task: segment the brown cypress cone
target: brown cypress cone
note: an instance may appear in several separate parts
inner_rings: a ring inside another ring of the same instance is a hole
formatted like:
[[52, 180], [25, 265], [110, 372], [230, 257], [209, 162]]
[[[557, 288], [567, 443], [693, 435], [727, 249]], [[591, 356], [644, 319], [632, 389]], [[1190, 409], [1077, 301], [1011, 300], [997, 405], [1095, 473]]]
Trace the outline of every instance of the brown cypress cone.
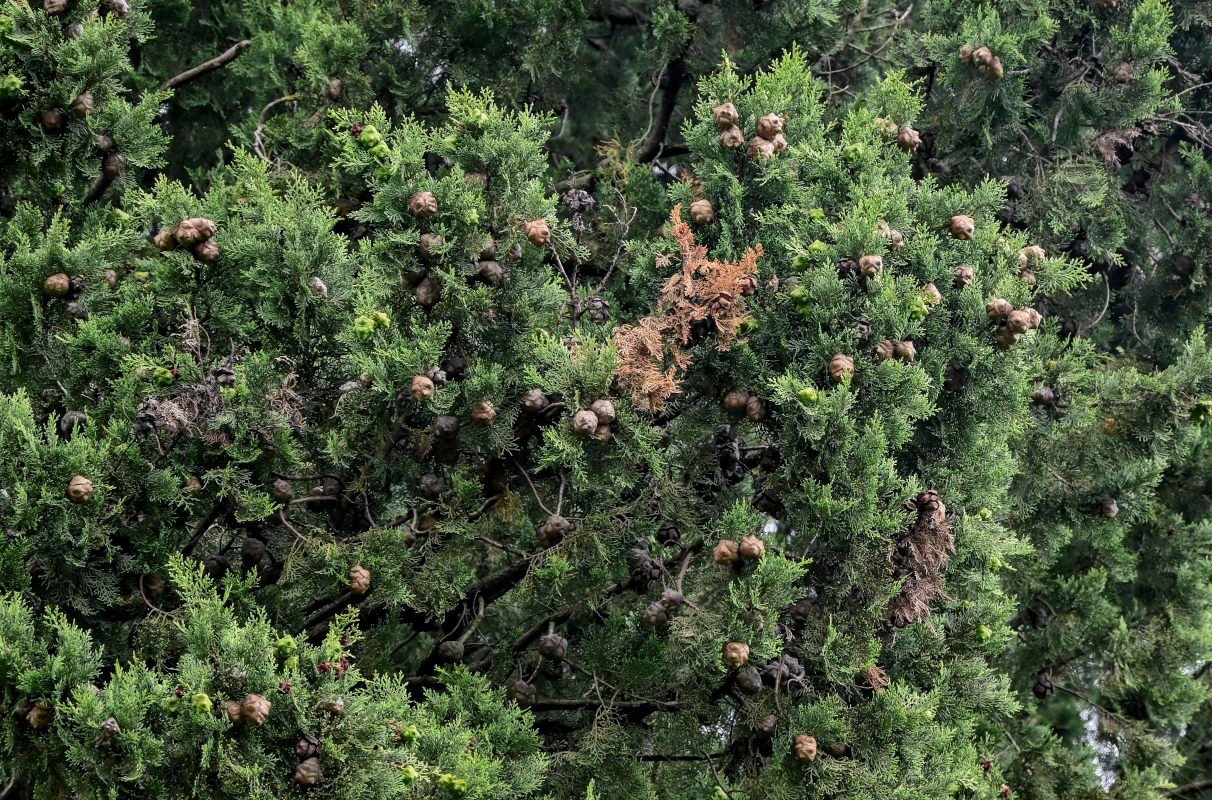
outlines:
[[1020, 254], [1020, 269], [1026, 268], [1037, 262], [1044, 260], [1046, 257], [1046, 251], [1041, 247], [1037, 245], [1032, 245], [1021, 249]]
[[340, 77], [332, 76], [328, 81], [324, 88], [324, 95], [330, 100], [337, 100], [341, 95], [343, 91], [343, 82]]
[[735, 682], [738, 689], [743, 692], [751, 695], [759, 693], [763, 686], [762, 680], [758, 672], [750, 670], [737, 675]]
[[735, 541], [728, 539], [723, 539], [712, 549], [712, 557], [714, 562], [721, 565], [730, 565], [737, 561], [739, 557], [739, 547]]
[[199, 217], [187, 219], [179, 223], [173, 230], [173, 235], [179, 245], [184, 246], [191, 246], [197, 243], [211, 238], [217, 231], [217, 225], [211, 220]]
[[52, 297], [61, 297], [67, 294], [71, 288], [71, 282], [69, 276], [64, 273], [57, 273], [46, 278], [43, 284], [43, 293]]
[[880, 221], [877, 226], [876, 232], [889, 239], [890, 247], [894, 251], [899, 251], [903, 249], [904, 245], [904, 237], [902, 233], [896, 229], [892, 229], [886, 221]]
[[739, 127], [732, 125], [721, 131], [718, 138], [721, 146], [727, 149], [739, 149], [745, 145], [745, 138], [743, 133]]
[[356, 565], [349, 570], [348, 579], [348, 583], [349, 591], [355, 595], [363, 595], [370, 590], [371, 582], [371, 573], [365, 568], [359, 565]]
[[817, 742], [814, 737], [804, 734], [800, 734], [795, 737], [794, 742], [794, 747], [796, 758], [802, 761], [806, 761], [810, 762], [816, 759], [818, 752], [818, 747]]
[[895, 345], [891, 340], [885, 339], [878, 344], [875, 351], [877, 361], [883, 362], [893, 358]]
[[985, 46], [980, 46], [971, 52], [971, 63], [975, 66], [979, 67], [984, 66], [990, 63], [993, 57], [991, 50]]
[[969, 377], [969, 373], [967, 368], [960, 365], [952, 364], [947, 367], [944, 378], [944, 388], [950, 392], [959, 392], [966, 388]]
[[523, 409], [530, 413], [536, 413], [543, 410], [549, 405], [549, 401], [541, 389], [535, 388], [526, 392], [523, 396], [521, 403]]
[[229, 568], [229, 564], [227, 560], [224, 556], [216, 554], [206, 556], [203, 560], [203, 571], [205, 575], [216, 582], [221, 581], [226, 574]]
[[54, 714], [52, 707], [47, 703], [41, 700], [37, 700], [26, 716], [27, 721], [34, 729], [46, 729], [50, 724]]
[[572, 423], [573, 430], [578, 434], [586, 436], [592, 434], [597, 428], [599, 423], [598, 418], [591, 410], [581, 410], [576, 413], [573, 418]]
[[519, 679], [512, 684], [507, 692], [507, 696], [512, 699], [521, 707], [527, 707], [533, 705], [537, 700], [537, 690], [535, 686], [521, 679]]
[[142, 585], [145, 594], [154, 599], [162, 595], [164, 591], [165, 584], [163, 578], [155, 574], [148, 574], [143, 577]]
[[940, 305], [943, 299], [941, 293], [934, 283], [929, 283], [921, 290], [927, 302], [933, 305]]
[[435, 196], [430, 192], [426, 191], [414, 194], [408, 201], [410, 212], [415, 216], [422, 219], [430, 218], [437, 214], [438, 210], [438, 202]]
[[759, 118], [757, 125], [757, 135], [762, 138], [768, 140], [772, 140], [782, 132], [783, 124], [782, 118], [775, 114], [771, 113]]
[[58, 426], [61, 434], [65, 436], [70, 436], [78, 425], [82, 430], [87, 424], [88, 419], [85, 413], [77, 411], [68, 411], [60, 418]]
[[1099, 514], [1105, 518], [1111, 519], [1117, 516], [1119, 512], [1118, 504], [1116, 499], [1112, 497], [1106, 497], [1101, 502], [1099, 508]]
[[88, 479], [80, 475], [76, 475], [69, 481], [67, 492], [69, 499], [74, 503], [80, 504], [88, 502], [92, 499], [94, 492], [94, 487], [92, 482]]
[[418, 250], [421, 257], [426, 260], [434, 260], [439, 256], [439, 252], [445, 245], [444, 239], [440, 234], [430, 233], [425, 233], [420, 236]]
[[912, 362], [916, 357], [916, 350], [914, 344], [910, 341], [899, 341], [894, 344], [893, 355], [899, 360], [903, 362]]
[[975, 277], [974, 269], [970, 266], [958, 266], [955, 271], [953, 284], [954, 288], [959, 289], [972, 285], [974, 281]]
[[777, 134], [770, 140], [775, 154], [779, 154], [787, 150], [788, 144], [783, 134]]
[[972, 217], [965, 215], [954, 215], [950, 221], [950, 230], [952, 237], [958, 240], [971, 240], [975, 230], [975, 223]]
[[1000, 58], [994, 55], [987, 65], [978, 68], [981, 73], [987, 78], [991, 80], [1000, 80], [1004, 75], [1004, 67]]
[[326, 698], [319, 705], [320, 709], [335, 717], [344, 716], [346, 709], [345, 698], [338, 696]]
[[59, 108], [42, 110], [39, 115], [40, 124], [46, 132], [60, 132], [65, 126], [66, 122], [66, 118], [64, 114]]
[[557, 661], [564, 659], [567, 653], [568, 643], [566, 638], [554, 633], [543, 635], [539, 640], [538, 647], [540, 654], [547, 658]]
[[431, 473], [426, 473], [419, 478], [418, 483], [418, 491], [422, 497], [429, 499], [435, 499], [446, 491], [446, 485], [443, 479], [438, 475]]
[[643, 613], [642, 618], [646, 624], [654, 626], [662, 624], [668, 620], [668, 611], [658, 602], [654, 602], [647, 607]]
[[74, 100], [71, 106], [72, 113], [79, 118], [84, 118], [92, 114], [95, 110], [95, 99], [91, 92], [85, 91], [78, 95]]
[[303, 761], [317, 755], [320, 747], [320, 740], [313, 735], [308, 734], [304, 734], [296, 741], [295, 750], [297, 757]]
[[726, 129], [736, 124], [739, 120], [739, 114], [733, 103], [726, 102], [713, 108], [713, 116], [717, 126], [721, 129]]
[[503, 285], [505, 281], [505, 271], [497, 261], [485, 260], [477, 263], [478, 270], [477, 277], [493, 287], [499, 287]]
[[757, 288], [757, 280], [751, 275], [743, 275], [737, 278], [735, 287], [736, 293], [742, 296], [747, 297], [753, 296], [756, 292]]
[[560, 515], [551, 515], [538, 530], [538, 542], [542, 548], [549, 548], [560, 542], [572, 529], [571, 523]]
[[1036, 309], [1028, 307], [1022, 310], [1028, 315], [1029, 321], [1029, 327], [1032, 329], [1038, 329], [1042, 322], [1043, 317]]
[[527, 239], [535, 246], [540, 247], [547, 245], [551, 241], [552, 235], [548, 222], [544, 219], [530, 221], [525, 223], [524, 228], [524, 233]]
[[123, 175], [127, 167], [127, 160], [121, 153], [109, 153], [103, 157], [102, 164], [101, 175], [106, 179], [111, 181], [116, 180]]
[[614, 423], [618, 417], [613, 402], [607, 399], [600, 399], [593, 402], [590, 406], [589, 410], [594, 413], [599, 423], [607, 425]]
[[662, 590], [662, 594], [657, 602], [668, 611], [674, 611], [679, 608], [684, 604], [685, 600], [683, 593], [677, 589], [668, 587]]
[[217, 261], [221, 254], [220, 246], [212, 239], [208, 239], [193, 246], [193, 254], [199, 261], [209, 264]]
[[755, 136], [749, 141], [748, 150], [747, 150], [749, 157], [755, 160], [770, 160], [775, 154], [773, 143], [769, 140], [760, 136]]
[[878, 130], [885, 138], [894, 139], [898, 135], [899, 127], [893, 120], [880, 117], [875, 120]]
[[267, 549], [265, 542], [258, 538], [249, 536], [245, 538], [241, 546], [240, 552], [242, 562], [246, 569], [252, 568], [260, 564], [266, 553]]
[[1016, 345], [1021, 338], [1021, 334], [1015, 333], [1010, 328], [1002, 326], [999, 330], [997, 336], [997, 343], [1001, 349], [1010, 349]]
[[425, 307], [431, 307], [437, 304], [441, 298], [441, 290], [437, 281], [431, 277], [426, 277], [417, 284], [415, 288], [415, 292], [418, 303]]
[[851, 258], [842, 258], [837, 261], [835, 265], [839, 278], [843, 280], [860, 275], [862, 271], [857, 261]]
[[114, 717], [109, 717], [101, 725], [97, 736], [94, 741], [94, 747], [101, 749], [111, 747], [114, 737], [122, 732], [117, 721]]
[[223, 713], [233, 725], [239, 725], [241, 721], [244, 721], [244, 709], [239, 701], [225, 701], [223, 704]]
[[723, 655], [723, 660], [726, 665], [734, 669], [742, 666], [749, 660], [750, 650], [748, 644], [740, 642], [730, 642], [724, 646]]
[[763, 421], [767, 416], [767, 412], [766, 403], [756, 396], [750, 396], [746, 404], [745, 411], [747, 417], [751, 420], [757, 422]]
[[440, 415], [435, 418], [432, 428], [435, 436], [443, 438], [451, 438], [456, 436], [461, 426], [461, 423], [457, 416], [450, 415]]
[[434, 382], [428, 376], [418, 375], [413, 377], [410, 389], [411, 395], [416, 402], [428, 402], [434, 396], [435, 390]]
[[479, 401], [472, 406], [471, 413], [471, 418], [474, 424], [483, 427], [489, 427], [493, 424], [498, 413], [489, 401]]
[[292, 780], [294, 783], [305, 786], [312, 786], [321, 782], [323, 778], [323, 769], [317, 757], [313, 756], [305, 759], [297, 765]]
[[441, 643], [437, 650], [437, 656], [438, 660], [446, 663], [453, 663], [461, 661], [464, 656], [465, 647], [463, 642], [456, 640], [449, 640]]
[[728, 292], [717, 292], [708, 302], [708, 306], [710, 310], [717, 313], [726, 311], [732, 307], [734, 298], [732, 294]]
[[1005, 321], [1008, 328], [1014, 332], [1020, 334], [1024, 333], [1031, 329], [1031, 317], [1023, 310], [1014, 310], [1007, 316]]
[[765, 549], [764, 541], [759, 537], [755, 535], [747, 535], [741, 539], [738, 550], [741, 556], [747, 559], [753, 560], [763, 558]]
[[852, 376], [854, 372], [854, 362], [852, 358], [844, 354], [839, 353], [834, 356], [829, 365], [831, 378], [837, 383], [841, 383]]
[[921, 144], [920, 134], [913, 128], [906, 126], [902, 126], [899, 130], [897, 136], [897, 144], [900, 149], [907, 152], [915, 152]]
[[1013, 305], [1004, 299], [994, 298], [989, 301], [986, 305], [986, 309], [988, 317], [991, 321], [1000, 322], [1006, 319], [1014, 311]]
[[599, 326], [605, 325], [611, 319], [611, 310], [610, 303], [600, 295], [593, 295], [588, 299], [585, 309], [585, 313], [590, 321]]
[[263, 696], [258, 694], [247, 694], [241, 704], [241, 716], [243, 720], [255, 725], [261, 725], [268, 719], [272, 706], [271, 702]]
[[43, 6], [45, 11], [49, 14], [58, 14], [65, 10], [67, 6], [67, 0], [44, 0]]
[[103, 277], [108, 287], [112, 290], [116, 289], [119, 283], [118, 276], [115, 270], [111, 269], [108, 269], [103, 272]]
[[1024, 268], [1019, 271], [1019, 278], [1025, 282], [1030, 287], [1034, 287], [1037, 281], [1035, 273], [1031, 268]]
[[166, 227], [162, 227], [153, 238], [153, 242], [159, 251], [163, 252], [175, 250], [177, 243], [172, 231]]
[[690, 212], [691, 218], [696, 224], [703, 225], [710, 224], [714, 219], [714, 209], [710, 201], [706, 199], [700, 199], [693, 202], [690, 207]]
[[883, 267], [882, 256], [870, 254], [861, 256], [858, 263], [862, 274], [866, 277], [871, 278], [882, 273]]
[[1124, 84], [1128, 83], [1132, 80], [1134, 69], [1132, 64], [1128, 62], [1122, 62], [1115, 69], [1113, 75], [1113, 80], [1117, 83]]
[[725, 395], [723, 402], [725, 409], [731, 413], [739, 414], [745, 411], [750, 397], [748, 393], [737, 390], [732, 390]]

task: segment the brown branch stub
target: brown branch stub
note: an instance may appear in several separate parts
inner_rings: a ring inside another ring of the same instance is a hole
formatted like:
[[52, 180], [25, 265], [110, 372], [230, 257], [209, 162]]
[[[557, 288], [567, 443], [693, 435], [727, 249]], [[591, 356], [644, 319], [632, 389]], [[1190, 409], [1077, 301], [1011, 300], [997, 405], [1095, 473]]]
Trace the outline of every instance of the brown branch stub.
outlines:
[[681, 204], [674, 207], [671, 217], [672, 235], [680, 244], [682, 268], [666, 280], [658, 306], [658, 314], [641, 319], [636, 325], [619, 326], [613, 338], [622, 364], [616, 372], [620, 387], [631, 393], [640, 409], [658, 412], [671, 396], [680, 392], [679, 374], [693, 361], [687, 350], [698, 333], [711, 335], [718, 350], [727, 351], [736, 340], [740, 325], [746, 318], [745, 298], [756, 290], [757, 261], [764, 252], [759, 243], [736, 262], [710, 260], [705, 246], [695, 244], [692, 229], [681, 218]]
[[237, 58], [250, 48], [251, 42], [247, 40], [242, 40], [218, 56], [181, 73], [170, 79], [160, 86], [160, 90], [174, 89], [207, 73], [223, 67]]

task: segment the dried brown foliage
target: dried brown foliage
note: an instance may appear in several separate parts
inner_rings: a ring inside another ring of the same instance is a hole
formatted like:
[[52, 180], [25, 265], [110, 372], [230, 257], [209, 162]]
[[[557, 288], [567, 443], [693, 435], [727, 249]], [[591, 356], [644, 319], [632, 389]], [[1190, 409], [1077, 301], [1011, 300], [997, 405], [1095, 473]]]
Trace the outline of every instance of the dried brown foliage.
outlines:
[[892, 547], [889, 555], [896, 577], [904, 577], [904, 583], [900, 592], [890, 603], [887, 609], [888, 618], [898, 627], [925, 620], [930, 613], [932, 603], [938, 599], [950, 599], [944, 589], [944, 574], [954, 549], [954, 538], [946, 521], [945, 507], [939, 499], [937, 492], [927, 491], [919, 494], [912, 507], [917, 513], [916, 520]]
[[878, 665], [872, 665], [862, 671], [861, 675], [867, 683], [877, 694], [882, 692], [890, 685], [890, 681], [885, 670]]
[[686, 349], [696, 331], [708, 330], [718, 349], [727, 351], [736, 340], [739, 327], [746, 317], [745, 286], [752, 286], [757, 273], [757, 261], [763, 253], [761, 245], [751, 249], [737, 262], [709, 260], [706, 246], [696, 245], [690, 226], [681, 219], [681, 204], [672, 211], [673, 235], [681, 247], [681, 269], [667, 279], [655, 315], [643, 318], [635, 325], [620, 326], [614, 333], [614, 340], [621, 362], [616, 374], [620, 387], [631, 394], [640, 408], [654, 411], [661, 409], [669, 398], [680, 391], [679, 375], [693, 361]]

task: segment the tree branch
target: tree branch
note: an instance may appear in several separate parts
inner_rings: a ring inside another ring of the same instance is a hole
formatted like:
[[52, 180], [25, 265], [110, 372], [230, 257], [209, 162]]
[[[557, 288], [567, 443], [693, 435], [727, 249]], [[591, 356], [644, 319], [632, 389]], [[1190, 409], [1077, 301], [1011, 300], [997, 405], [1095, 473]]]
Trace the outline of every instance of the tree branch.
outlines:
[[247, 50], [252, 43], [248, 40], [242, 40], [218, 56], [181, 73], [170, 79], [160, 86], [160, 90], [174, 89], [207, 73], [219, 69], [233, 61]]
[[661, 86], [660, 97], [654, 118], [645, 138], [637, 150], [636, 158], [639, 163], [650, 163], [661, 153], [677, 103], [679, 93], [687, 77], [686, 63], [679, 57], [667, 64]]

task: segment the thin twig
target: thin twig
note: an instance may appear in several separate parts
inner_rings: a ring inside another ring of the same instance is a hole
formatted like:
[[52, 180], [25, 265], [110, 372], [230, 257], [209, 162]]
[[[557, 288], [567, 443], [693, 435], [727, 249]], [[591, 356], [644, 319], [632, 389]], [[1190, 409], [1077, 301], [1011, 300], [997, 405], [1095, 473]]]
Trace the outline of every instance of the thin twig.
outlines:
[[1083, 331], [1091, 329], [1099, 323], [1105, 315], [1109, 307], [1110, 293], [1109, 277], [1106, 272], [1103, 275], [1105, 283], [1106, 295], [1104, 305], [1097, 317], [1091, 322], [1086, 325], [1082, 326], [1081, 330]]
[[270, 160], [265, 150], [262, 136], [267, 113], [273, 108], [285, 102], [292, 102], [298, 99], [297, 95], [291, 94], [276, 99], [264, 106], [259, 115], [257, 127], [254, 132], [254, 150], [261, 159], [267, 162]]
[[724, 792], [730, 800], [734, 800], [734, 794], [723, 783], [714, 764], [713, 757], [705, 753], [703, 754], [706, 759], [713, 776], [720, 790]]
[[160, 90], [174, 89], [207, 73], [220, 68], [233, 61], [247, 50], [252, 43], [248, 40], [242, 40], [218, 56], [181, 73], [170, 79], [160, 86]]
[[511, 459], [514, 465], [522, 475], [528, 484], [537, 503], [542, 510], [550, 516], [556, 516], [542, 501], [536, 488], [529, 475], [527, 470], [515, 459]]

